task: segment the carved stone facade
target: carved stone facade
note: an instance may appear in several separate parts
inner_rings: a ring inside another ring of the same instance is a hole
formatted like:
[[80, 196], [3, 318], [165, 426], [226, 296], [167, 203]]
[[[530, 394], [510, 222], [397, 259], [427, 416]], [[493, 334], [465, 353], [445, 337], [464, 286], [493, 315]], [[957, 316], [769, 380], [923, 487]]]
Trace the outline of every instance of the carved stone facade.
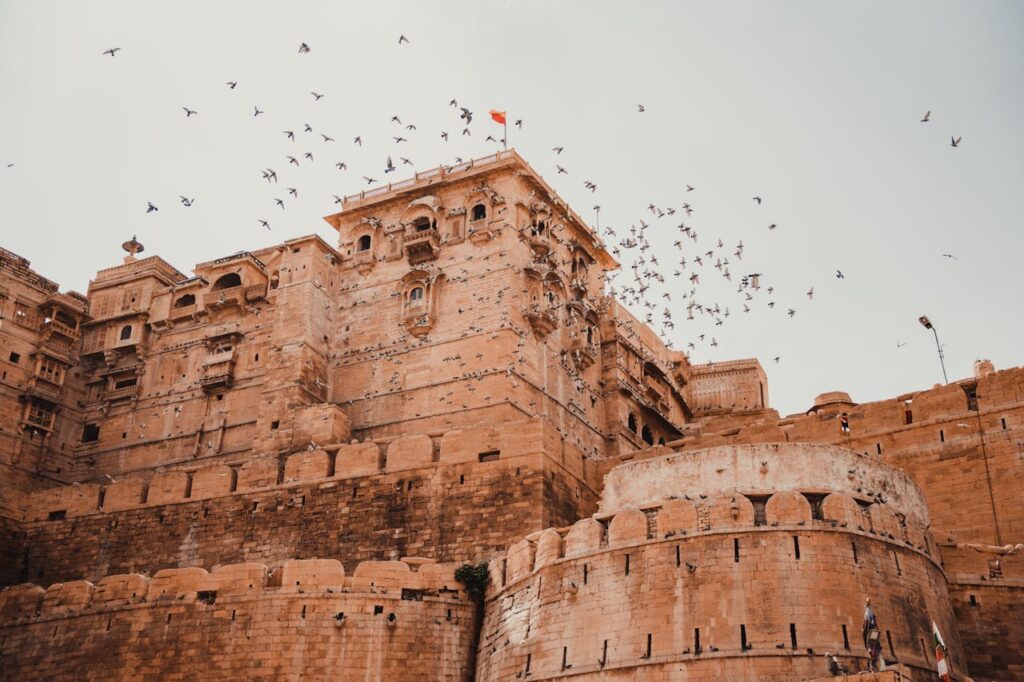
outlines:
[[[858, 405], [841, 392], [822, 396], [807, 414], [783, 419], [769, 407], [766, 375], [755, 359], [694, 366], [604, 292], [604, 273], [618, 266], [595, 234], [515, 152], [509, 151], [347, 197], [327, 221], [340, 235], [336, 247], [313, 235], [199, 264], [187, 276], [130, 239], [123, 263], [99, 271], [85, 296], [62, 292], [17, 255], [0, 250], [0, 585], [0, 656], [18, 676], [124, 679], [137, 675], [368, 679], [494, 679], [616, 675], [630, 679], [804, 679], [822, 669], [823, 646], [858, 666], [859, 598], [872, 595], [893, 641], [886, 655], [921, 680], [935, 659], [922, 644], [926, 616], [941, 624], [958, 679], [1022, 679], [1024, 661], [1013, 645], [1024, 586], [1018, 556], [1000, 547], [1024, 541], [1024, 461], [1018, 441], [1024, 410], [1024, 370], [982, 371], [977, 378], [875, 404]], [[488, 561], [492, 584], [478, 611], [452, 572], [460, 563]]]

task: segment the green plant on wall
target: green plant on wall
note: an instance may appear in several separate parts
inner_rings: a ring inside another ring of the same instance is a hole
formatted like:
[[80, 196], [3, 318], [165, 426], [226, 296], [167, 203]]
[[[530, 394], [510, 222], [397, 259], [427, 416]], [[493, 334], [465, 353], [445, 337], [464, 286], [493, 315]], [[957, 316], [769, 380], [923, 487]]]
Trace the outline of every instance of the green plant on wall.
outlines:
[[468, 594], [475, 600], [482, 600], [490, 577], [488, 569], [488, 563], [485, 561], [475, 565], [469, 564], [464, 564], [457, 569], [455, 573], [455, 578], [466, 586]]

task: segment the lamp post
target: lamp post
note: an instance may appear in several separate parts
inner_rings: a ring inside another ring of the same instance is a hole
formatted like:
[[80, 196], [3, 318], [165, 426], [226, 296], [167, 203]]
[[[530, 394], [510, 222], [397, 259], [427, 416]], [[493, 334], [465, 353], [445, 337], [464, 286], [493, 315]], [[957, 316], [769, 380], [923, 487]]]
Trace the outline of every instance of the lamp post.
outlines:
[[927, 316], [920, 316], [919, 321], [925, 328], [932, 331], [935, 337], [939, 357], [944, 377], [944, 383], [948, 384], [948, 378], [944, 364], [944, 356], [942, 348], [937, 335], [937, 332], [933, 325]]

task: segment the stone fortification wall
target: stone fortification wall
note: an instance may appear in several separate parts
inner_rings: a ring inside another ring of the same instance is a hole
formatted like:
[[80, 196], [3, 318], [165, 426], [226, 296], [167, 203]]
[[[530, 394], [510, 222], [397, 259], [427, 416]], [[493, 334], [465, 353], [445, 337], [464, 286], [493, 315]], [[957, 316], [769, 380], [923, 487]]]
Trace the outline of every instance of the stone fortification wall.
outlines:
[[53, 584], [47, 590], [35, 585], [19, 585], [0, 591], [0, 655], [4, 679], [91, 680], [207, 679], [470, 680], [475, 608], [454, 578], [454, 566], [415, 560], [360, 563], [349, 577], [338, 560], [290, 560], [274, 571], [256, 563], [217, 566], [210, 572], [200, 568], [164, 569], [149, 577], [138, 574], [109, 575], [94, 583], [79, 581]]
[[[910, 483], [881, 463], [831, 447], [830, 457], [855, 461], [873, 477], [891, 476], [907, 489], [885, 501], [847, 492], [849, 479], [819, 469], [817, 478], [785, 489], [746, 486], [747, 474], [728, 470], [742, 448], [724, 448], [643, 462], [646, 467], [660, 462], [665, 480], [678, 484], [674, 499], [663, 497], [631, 509], [632, 500], [620, 494], [620, 503], [603, 505], [601, 513], [567, 528], [543, 530], [512, 545], [506, 556], [491, 562], [492, 578], [478, 654], [478, 680], [504, 680], [529, 671], [531, 680], [569, 675], [581, 679], [598, 679], [613, 672], [620, 679], [660, 679], [801, 680], [821, 676], [824, 651], [837, 652], [852, 669], [864, 669], [861, 620], [865, 598], [871, 598], [882, 630], [884, 654], [905, 664], [916, 680], [932, 679], [931, 621], [935, 620], [946, 637], [958, 679], [964, 674], [964, 656], [935, 546], [921, 520], [927, 518]], [[705, 460], [719, 463], [741, 490], [705, 493], [685, 485], [673, 474]], [[776, 456], [767, 457], [768, 467], [792, 467], [808, 452], [806, 447], [779, 446]], [[762, 448], [751, 448], [746, 457], [764, 457]], [[610, 475], [606, 491], [612, 491], [618, 471]], [[621, 479], [639, 475], [627, 465]]]
[[147, 482], [134, 478], [106, 485], [69, 486], [27, 496], [23, 530], [7, 581], [47, 583], [75, 579], [95, 580], [108, 573], [248, 561], [278, 563], [292, 557], [331, 556], [349, 560], [392, 559], [412, 554], [443, 560], [471, 560], [506, 549], [514, 539], [552, 524], [565, 525], [596, 510], [596, 497], [581, 455], [539, 419], [496, 427], [483, 426], [448, 432], [436, 440], [424, 435], [394, 439], [384, 448], [373, 442], [339, 445], [278, 458], [253, 459], [238, 469], [216, 464], [190, 473], [175, 470], [157, 474]]

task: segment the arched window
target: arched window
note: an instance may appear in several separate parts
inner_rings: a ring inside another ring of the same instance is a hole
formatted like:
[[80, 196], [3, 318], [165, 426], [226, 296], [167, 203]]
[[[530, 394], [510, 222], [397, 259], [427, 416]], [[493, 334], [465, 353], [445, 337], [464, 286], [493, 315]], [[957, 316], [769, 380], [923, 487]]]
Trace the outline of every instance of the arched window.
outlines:
[[423, 287], [415, 287], [410, 291], [409, 296], [410, 301], [415, 305], [419, 305], [423, 298], [424, 292]]
[[636, 417], [633, 413], [629, 413], [628, 418], [627, 425], [630, 431], [636, 433], [637, 429], [637, 422]]
[[593, 327], [588, 327], [586, 332], [587, 336], [587, 344], [592, 346], [593, 342], [593, 331], [594, 333]]
[[212, 286], [212, 290], [220, 290], [239, 286], [243, 283], [240, 277], [237, 273], [229, 273], [218, 278]]
[[486, 218], [486, 207], [482, 204], [478, 204], [473, 206], [471, 214], [472, 220], [475, 221], [482, 220]]
[[128, 340], [131, 338], [133, 329], [131, 325], [125, 325], [120, 331], [120, 337], [119, 335], [120, 340]]
[[644, 425], [642, 429], [642, 440], [649, 445], [654, 445], [654, 440], [653, 435], [648, 425]]
[[537, 234], [543, 234], [545, 230], [546, 226], [545, 222], [544, 221], [540, 221], [537, 225]]
[[420, 232], [428, 230], [432, 227], [431, 220], [426, 217], [421, 217], [414, 222], [414, 227], [415, 231]]
[[180, 297], [175, 301], [174, 306], [176, 308], [187, 307], [195, 304], [196, 300], [194, 295], [190, 294], [187, 294]]
[[371, 245], [372, 241], [370, 235], [363, 235], [358, 239], [357, 246], [357, 251], [361, 252], [370, 250]]
[[555, 296], [554, 292], [550, 291], [547, 292], [547, 297], [548, 301], [551, 305], [555, 303]]

